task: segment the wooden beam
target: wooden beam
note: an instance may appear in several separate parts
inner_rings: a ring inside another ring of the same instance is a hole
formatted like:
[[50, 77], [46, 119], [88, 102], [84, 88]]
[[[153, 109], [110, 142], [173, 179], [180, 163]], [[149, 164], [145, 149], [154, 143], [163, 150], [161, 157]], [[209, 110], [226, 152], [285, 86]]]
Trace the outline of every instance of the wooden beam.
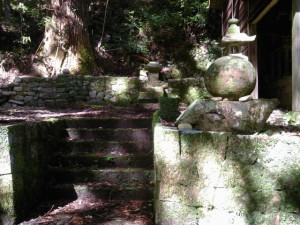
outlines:
[[292, 53], [292, 110], [300, 112], [300, 0], [292, 0]]
[[280, 1], [278, 0], [271, 0], [271, 1], [261, 12], [253, 21], [252, 24], [257, 24], [271, 9]]

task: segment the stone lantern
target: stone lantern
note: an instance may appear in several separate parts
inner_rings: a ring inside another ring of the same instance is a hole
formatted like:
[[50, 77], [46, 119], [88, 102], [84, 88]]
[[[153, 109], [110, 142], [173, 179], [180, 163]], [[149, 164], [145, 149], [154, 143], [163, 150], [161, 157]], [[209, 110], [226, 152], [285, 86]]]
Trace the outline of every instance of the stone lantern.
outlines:
[[213, 62], [208, 69], [205, 78], [205, 84], [208, 91], [212, 96], [226, 98], [233, 101], [237, 100], [241, 97], [251, 94], [255, 87], [256, 81], [256, 73], [254, 68], [252, 64], [248, 61], [248, 57], [241, 53], [241, 46], [255, 40], [256, 36], [249, 36], [245, 33], [241, 33], [238, 24], [237, 26], [238, 20], [236, 19], [230, 19], [229, 22], [230, 25], [226, 34], [222, 39], [222, 44], [226, 49], [228, 55], [220, 58]]
[[148, 80], [151, 81], [158, 81], [159, 79], [159, 73], [162, 68], [162, 65], [155, 61], [153, 61], [149, 62], [149, 63], [145, 65], [145, 68], [148, 72], [147, 77], [148, 75]]
[[219, 98], [203, 99], [195, 100], [177, 119], [175, 123], [180, 129], [183, 125], [190, 125], [194, 129], [206, 131], [222, 131], [246, 134], [252, 134], [256, 132], [260, 132], [263, 128], [269, 116], [279, 103], [278, 99], [263, 99], [241, 98], [252, 93], [255, 87], [256, 81], [256, 74], [255, 69], [252, 64], [248, 61], [248, 57], [241, 53], [241, 46], [255, 40], [255, 36], [249, 36], [245, 33], [241, 33], [239, 28], [237, 19], [228, 20], [230, 25], [226, 34], [222, 40], [222, 44], [227, 50], [227, 55], [216, 60], [209, 67], [204, 78], [206, 88], [211, 95]]

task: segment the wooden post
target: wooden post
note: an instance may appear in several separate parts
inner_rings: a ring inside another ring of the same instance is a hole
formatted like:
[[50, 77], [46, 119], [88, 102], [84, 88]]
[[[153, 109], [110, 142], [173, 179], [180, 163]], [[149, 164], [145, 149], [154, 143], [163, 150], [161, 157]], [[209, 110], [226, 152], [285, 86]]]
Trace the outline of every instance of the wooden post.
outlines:
[[[256, 71], [256, 84], [255, 88], [252, 93], [251, 95], [254, 99], [258, 99], [259, 95], [259, 80], [258, 73], [257, 56], [257, 39], [253, 42], [249, 43], [248, 48], [249, 61], [252, 63]], [[257, 25], [255, 24], [249, 24], [249, 31], [250, 35], [252, 35], [257, 34]]]
[[295, 111], [300, 111], [300, 0], [293, 0], [292, 5], [292, 110]]

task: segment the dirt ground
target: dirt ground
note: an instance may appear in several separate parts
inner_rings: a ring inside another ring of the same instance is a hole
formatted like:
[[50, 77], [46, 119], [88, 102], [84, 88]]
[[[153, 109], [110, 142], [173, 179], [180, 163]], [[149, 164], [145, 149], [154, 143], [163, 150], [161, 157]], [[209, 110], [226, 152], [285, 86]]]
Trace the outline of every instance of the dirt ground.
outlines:
[[49, 211], [42, 215], [36, 218], [29, 221], [20, 223], [20, 225], [153, 225], [154, 223], [153, 206], [152, 201], [108, 201], [104, 202], [98, 201], [92, 201], [89, 199], [80, 199], [69, 203], [57, 208], [53, 204], [53, 207]]

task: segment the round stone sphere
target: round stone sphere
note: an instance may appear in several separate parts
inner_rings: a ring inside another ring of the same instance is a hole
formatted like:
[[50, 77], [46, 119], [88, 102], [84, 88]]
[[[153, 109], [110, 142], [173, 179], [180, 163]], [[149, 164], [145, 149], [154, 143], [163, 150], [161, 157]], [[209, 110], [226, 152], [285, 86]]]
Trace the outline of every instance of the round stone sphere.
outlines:
[[217, 97], [222, 97], [232, 101], [236, 101], [241, 97], [251, 94], [255, 87], [256, 81], [256, 75], [255, 70], [252, 64], [246, 59], [239, 56], [225, 56], [216, 60], [211, 64], [206, 73], [204, 79], [206, 88], [211, 95]]

